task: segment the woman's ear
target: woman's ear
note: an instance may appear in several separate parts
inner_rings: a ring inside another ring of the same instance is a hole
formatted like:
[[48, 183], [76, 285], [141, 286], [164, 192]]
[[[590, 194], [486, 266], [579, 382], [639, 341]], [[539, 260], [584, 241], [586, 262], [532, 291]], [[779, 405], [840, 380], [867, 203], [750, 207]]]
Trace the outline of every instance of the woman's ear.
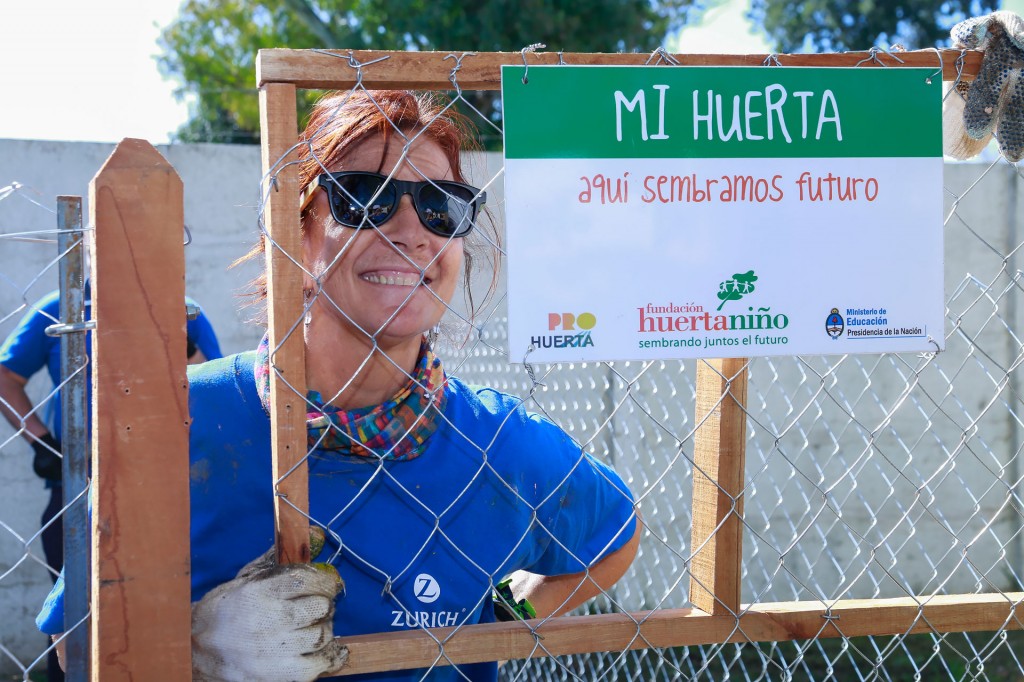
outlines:
[[317, 286], [312, 276], [311, 276], [308, 264], [304, 262], [303, 283], [302, 287], [303, 291], [304, 299], [307, 300], [311, 297], [313, 293], [317, 288]]
[[303, 271], [303, 292], [314, 292], [317, 286], [313, 273], [317, 272], [319, 255], [321, 250], [322, 230], [316, 223], [314, 213], [311, 209], [306, 211], [301, 220], [302, 263]]

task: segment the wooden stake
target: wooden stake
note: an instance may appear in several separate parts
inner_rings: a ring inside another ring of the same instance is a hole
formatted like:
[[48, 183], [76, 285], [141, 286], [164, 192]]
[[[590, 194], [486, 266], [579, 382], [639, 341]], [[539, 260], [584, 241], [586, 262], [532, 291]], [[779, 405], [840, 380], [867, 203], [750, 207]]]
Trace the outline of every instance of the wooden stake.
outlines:
[[695, 415], [698, 425], [694, 437], [692, 557], [691, 563], [690, 600], [701, 610], [713, 615], [736, 614], [741, 604], [742, 519], [745, 469], [747, 358], [732, 358], [698, 361]]
[[191, 679], [188, 439], [184, 265], [184, 218], [182, 182], [170, 164], [145, 140], [125, 139], [119, 144], [90, 184], [91, 222], [95, 229], [92, 268], [93, 317], [96, 327], [92, 357], [93, 407], [92, 483], [94, 490], [92, 517], [93, 555], [91, 639], [92, 643], [91, 679], [97, 682], [154, 680], [186, 682]]
[[259, 101], [261, 114], [264, 213], [268, 301], [268, 329], [272, 368], [270, 391], [273, 470], [275, 489], [275, 529], [277, 554], [280, 564], [310, 561], [308, 513], [308, 470], [306, 464], [305, 394], [306, 390], [303, 327], [303, 272], [297, 264], [302, 262], [298, 171], [293, 162], [299, 157], [293, 147], [297, 140], [296, 88], [286, 84], [270, 84], [261, 88]]

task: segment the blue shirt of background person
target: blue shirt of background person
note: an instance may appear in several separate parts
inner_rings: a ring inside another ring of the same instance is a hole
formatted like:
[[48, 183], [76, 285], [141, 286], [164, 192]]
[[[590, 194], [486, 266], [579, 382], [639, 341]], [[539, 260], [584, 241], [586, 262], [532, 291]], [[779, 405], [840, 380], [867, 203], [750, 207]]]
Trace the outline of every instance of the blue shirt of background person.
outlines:
[[[44, 329], [59, 322], [59, 292], [55, 291], [42, 298], [34, 305], [0, 347], [0, 365], [26, 381], [45, 367], [55, 387], [61, 383], [60, 336], [47, 336]], [[191, 364], [222, 357], [217, 337], [209, 320], [201, 311], [195, 320], [188, 320], [186, 328], [188, 340], [187, 355]], [[40, 420], [57, 442], [61, 441], [62, 420], [59, 393], [55, 392], [45, 407], [45, 417]], [[85, 297], [85, 319], [91, 320], [90, 290], [87, 282]], [[91, 336], [86, 337], [86, 353], [91, 356]], [[31, 418], [26, 418], [26, 430], [34, 435], [43, 435], [34, 432], [29, 423]], [[193, 300], [186, 296], [184, 304], [199, 305]], [[16, 428], [20, 428], [19, 420], [12, 421], [9, 415], [8, 420]], [[87, 379], [91, 373], [86, 367]], [[5, 397], [0, 389], [0, 397]]]
[[[51, 570], [51, 579], [56, 578], [56, 572], [63, 564], [63, 528], [61, 512], [63, 508], [63, 488], [61, 484], [61, 457], [62, 419], [59, 390], [54, 391], [44, 406], [36, 410], [25, 390], [28, 380], [45, 367], [55, 388], [62, 383], [60, 353], [61, 341], [59, 336], [47, 336], [46, 328], [60, 321], [59, 292], [55, 290], [35, 303], [0, 347], [0, 412], [15, 429], [23, 429], [22, 434], [33, 448], [33, 470], [43, 479], [50, 494], [40, 520], [42, 530], [40, 536], [46, 561]], [[208, 318], [200, 312], [198, 318], [187, 322], [188, 343], [186, 351], [190, 364], [221, 357], [219, 344]], [[55, 653], [51, 648], [47, 663], [48, 682], [62, 682], [63, 678]], [[85, 319], [91, 319], [90, 289], [87, 281], [85, 288]], [[90, 335], [86, 335], [86, 353], [91, 356]], [[188, 304], [199, 305], [187, 297], [182, 308]], [[86, 381], [90, 376], [90, 366], [86, 364]], [[91, 391], [86, 390], [86, 397], [91, 399]]]

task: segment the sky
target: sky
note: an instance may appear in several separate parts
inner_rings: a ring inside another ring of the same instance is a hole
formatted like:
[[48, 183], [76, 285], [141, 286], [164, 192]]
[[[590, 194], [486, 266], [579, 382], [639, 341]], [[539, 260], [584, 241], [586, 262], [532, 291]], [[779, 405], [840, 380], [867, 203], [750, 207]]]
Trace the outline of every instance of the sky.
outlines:
[[[0, 138], [113, 142], [129, 137], [143, 138], [154, 144], [167, 143], [170, 134], [187, 119], [187, 106], [174, 98], [175, 82], [163, 79], [154, 57], [160, 53], [156, 42], [161, 28], [173, 21], [182, 0], [8, 0], [4, 5], [0, 31]], [[750, 0], [719, 0], [706, 12], [701, 26], [686, 28], [676, 40], [666, 42], [667, 50], [701, 53], [766, 53], [765, 43], [753, 34], [743, 16]]]
[[182, 0], [12, 0], [5, 2], [0, 27], [0, 138], [115, 142], [126, 137], [140, 137], [157, 144], [168, 141], [168, 134], [187, 119], [187, 108], [173, 98], [174, 83], [162, 79], [153, 56], [159, 52], [156, 42], [160, 26], [170, 24]]

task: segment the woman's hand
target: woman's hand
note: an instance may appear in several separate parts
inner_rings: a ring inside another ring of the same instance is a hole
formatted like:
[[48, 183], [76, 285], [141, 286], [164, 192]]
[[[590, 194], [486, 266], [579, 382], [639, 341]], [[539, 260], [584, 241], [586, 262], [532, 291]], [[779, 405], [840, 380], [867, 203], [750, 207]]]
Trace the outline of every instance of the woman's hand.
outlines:
[[348, 650], [333, 637], [334, 598], [343, 590], [344, 584], [333, 566], [322, 564], [277, 565], [272, 550], [244, 567], [234, 579], [215, 588], [192, 606], [192, 647], [193, 679], [197, 682], [276, 682], [280, 680], [312, 681], [324, 674], [340, 670], [347, 661]]
[[600, 560], [587, 571], [574, 574], [554, 576], [544, 576], [524, 571], [517, 571], [511, 575], [511, 589], [516, 600], [526, 599], [535, 608], [538, 618], [563, 615], [592, 598], [611, 588], [624, 574], [636, 556], [643, 526], [638, 515], [634, 533], [625, 545]]

